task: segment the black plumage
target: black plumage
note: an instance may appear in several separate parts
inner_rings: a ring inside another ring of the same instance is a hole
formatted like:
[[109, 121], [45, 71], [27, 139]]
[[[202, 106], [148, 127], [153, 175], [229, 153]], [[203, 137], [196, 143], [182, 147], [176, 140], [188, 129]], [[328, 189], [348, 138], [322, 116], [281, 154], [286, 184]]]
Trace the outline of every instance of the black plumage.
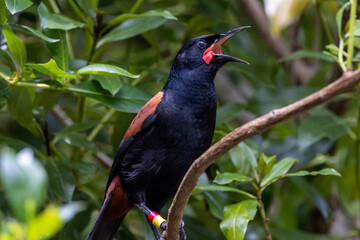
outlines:
[[[217, 103], [215, 89], [213, 81], [219, 68], [228, 61], [245, 62], [241, 60], [221, 53], [221, 44], [229, 38], [247, 27], [242, 27], [223, 34], [217, 34], [197, 37], [189, 41], [181, 48], [174, 61], [167, 81], [163, 89], [151, 100], [145, 105], [134, 120], [119, 147], [110, 173], [106, 192], [105, 201], [96, 223], [87, 239], [107, 239], [112, 239], [114, 233], [129, 209], [136, 205], [148, 215], [150, 210], [159, 212], [169, 199], [174, 196], [183, 177], [193, 161], [209, 148], [214, 133]], [[151, 225], [156, 237], [160, 239], [160, 233], [155, 227]], [[104, 233], [104, 228], [109, 228], [109, 234]]]

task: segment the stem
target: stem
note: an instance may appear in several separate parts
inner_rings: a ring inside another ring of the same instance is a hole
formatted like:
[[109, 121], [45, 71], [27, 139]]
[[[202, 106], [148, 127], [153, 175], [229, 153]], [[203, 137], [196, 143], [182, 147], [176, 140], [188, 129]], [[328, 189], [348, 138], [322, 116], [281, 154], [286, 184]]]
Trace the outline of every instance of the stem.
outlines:
[[339, 51], [338, 56], [339, 64], [340, 66], [344, 73], [345, 71], [346, 73], [346, 68], [343, 58], [343, 54], [344, 42], [342, 38], [339, 41]]
[[77, 16], [84, 22], [87, 22], [87, 19], [84, 13], [83, 15], [83, 12], [82, 12], [74, 1], [75, 0], [67, 0], [67, 1], [69, 5]]
[[97, 125], [92, 131], [89, 135], [87, 139], [88, 141], [92, 141], [100, 131], [103, 127], [105, 123], [109, 120], [116, 111], [115, 109], [110, 109]]
[[137, 0], [131, 9], [129, 13], [135, 13], [138, 9], [142, 3], [144, 1], [142, 0]]
[[267, 218], [263, 202], [262, 201], [261, 191], [261, 187], [258, 185], [256, 189], [257, 191], [257, 195], [258, 207], [260, 214], [262, 218], [264, 228], [266, 237], [267, 240], [272, 240], [272, 237], [268, 223], [269, 219]]
[[353, 67], [352, 64], [353, 57], [354, 51], [354, 28], [355, 24], [356, 16], [357, 0], [351, 0], [352, 3], [351, 4], [350, 19], [349, 24], [349, 31], [350, 37], [349, 35], [348, 49], [348, 53], [347, 64], [348, 70], [350, 70], [351, 71]]

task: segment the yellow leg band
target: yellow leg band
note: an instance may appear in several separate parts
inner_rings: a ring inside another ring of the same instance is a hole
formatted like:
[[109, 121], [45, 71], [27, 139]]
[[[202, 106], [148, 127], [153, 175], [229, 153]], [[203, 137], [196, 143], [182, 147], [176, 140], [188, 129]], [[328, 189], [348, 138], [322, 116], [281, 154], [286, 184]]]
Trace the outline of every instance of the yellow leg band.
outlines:
[[159, 215], [158, 215], [153, 219], [152, 224], [154, 225], [158, 228], [160, 229], [161, 224], [164, 222], [166, 222], [166, 220]]

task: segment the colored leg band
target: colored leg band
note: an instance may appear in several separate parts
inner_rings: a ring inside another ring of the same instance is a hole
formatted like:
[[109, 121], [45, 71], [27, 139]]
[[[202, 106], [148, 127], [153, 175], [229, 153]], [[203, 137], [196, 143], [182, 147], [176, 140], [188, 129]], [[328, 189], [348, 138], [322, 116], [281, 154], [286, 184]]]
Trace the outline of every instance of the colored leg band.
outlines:
[[162, 218], [159, 214], [155, 212], [151, 212], [148, 216], [148, 218], [152, 223], [154, 225], [158, 228], [161, 229], [160, 227], [163, 222], [166, 222], [166, 220]]

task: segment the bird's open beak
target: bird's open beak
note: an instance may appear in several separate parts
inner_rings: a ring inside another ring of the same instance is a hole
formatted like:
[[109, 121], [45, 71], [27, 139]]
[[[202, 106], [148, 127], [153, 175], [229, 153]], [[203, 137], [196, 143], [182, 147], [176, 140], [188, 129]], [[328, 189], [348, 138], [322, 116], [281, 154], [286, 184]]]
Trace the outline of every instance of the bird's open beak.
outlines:
[[245, 26], [243, 27], [237, 28], [229, 31], [220, 35], [220, 39], [219, 39], [211, 46], [204, 52], [203, 57], [204, 62], [208, 65], [209, 65], [211, 61], [222, 61], [226, 62], [230, 61], [243, 63], [248, 64], [250, 63], [232, 56], [222, 54], [221, 47], [222, 44], [226, 41], [233, 36], [246, 29], [250, 28], [250, 26]]

